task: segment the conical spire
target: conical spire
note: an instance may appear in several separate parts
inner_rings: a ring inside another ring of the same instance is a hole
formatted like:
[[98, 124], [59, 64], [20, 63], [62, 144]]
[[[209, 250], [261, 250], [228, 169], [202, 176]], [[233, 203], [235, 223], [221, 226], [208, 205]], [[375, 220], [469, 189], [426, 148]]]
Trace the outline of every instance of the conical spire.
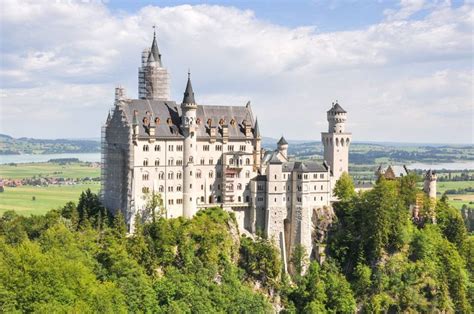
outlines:
[[258, 124], [258, 120], [256, 117], [254, 128], [254, 134], [255, 138], [260, 138], [261, 136]]
[[282, 136], [278, 142], [277, 144], [281, 146], [282, 145], [288, 145], [288, 143], [283, 136]]
[[190, 71], [188, 71], [188, 78], [186, 88], [184, 93], [183, 102], [183, 103], [188, 104], [195, 104], [195, 99], [190, 77]]
[[152, 44], [149, 56], [148, 57], [148, 62], [158, 62], [159, 66], [161, 66], [161, 55], [158, 48], [156, 37], [156, 32], [154, 29], [154, 35]]

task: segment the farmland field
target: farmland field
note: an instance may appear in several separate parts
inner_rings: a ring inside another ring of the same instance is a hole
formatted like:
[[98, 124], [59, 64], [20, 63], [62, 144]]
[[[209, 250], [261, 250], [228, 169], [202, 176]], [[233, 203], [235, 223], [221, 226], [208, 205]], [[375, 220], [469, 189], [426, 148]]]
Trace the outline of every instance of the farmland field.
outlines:
[[[81, 192], [89, 188], [94, 192], [98, 191], [101, 183], [93, 182], [87, 184], [67, 185], [40, 187], [32, 186], [6, 187], [4, 192], [0, 193], [0, 217], [6, 210], [14, 210], [19, 214], [24, 215], [39, 214], [43, 214], [50, 210], [63, 206], [67, 202], [72, 201], [77, 204], [78, 199]], [[35, 200], [32, 199], [34, 195]]]
[[77, 163], [62, 164], [54, 163], [32, 163], [9, 165], [11, 164], [4, 164], [0, 165], [0, 178], [18, 179], [31, 177], [35, 176], [73, 178], [96, 177], [100, 177], [100, 168], [90, 163], [77, 162]]

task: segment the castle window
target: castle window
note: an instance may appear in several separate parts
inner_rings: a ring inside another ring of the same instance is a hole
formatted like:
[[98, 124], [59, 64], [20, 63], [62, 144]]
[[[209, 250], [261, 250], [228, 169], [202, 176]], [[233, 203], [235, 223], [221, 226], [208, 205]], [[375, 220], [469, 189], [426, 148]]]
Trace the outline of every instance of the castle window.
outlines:
[[176, 161], [176, 165], [178, 166], [182, 166], [183, 165], [183, 161], [179, 159], [179, 160]]
[[209, 160], [209, 164], [212, 165], [214, 164], [213, 160], [211, 157]]
[[213, 178], [213, 171], [210, 171], [208, 175], [210, 177], [208, 178]]
[[171, 118], [167, 118], [167, 123], [168, 125], [172, 125], [172, 119]]
[[176, 191], [181, 192], [182, 190], [181, 184], [180, 186], [179, 184], [176, 188]]
[[177, 145], [177, 151], [183, 151], [183, 145]]
[[142, 187], [142, 192], [145, 193], [149, 193], [149, 187]]
[[221, 196], [217, 196], [217, 202], [220, 203], [221, 201]]
[[145, 125], [149, 125], [149, 119], [146, 117], [144, 117], [143, 120], [143, 124]]
[[336, 138], [336, 145], [338, 148], [339, 144], [339, 138]]
[[274, 190], [277, 191], [277, 187], [275, 185]]
[[235, 126], [236, 122], [235, 123], [235, 119], [231, 119], [230, 124], [231, 126]]
[[341, 142], [341, 146], [344, 146], [344, 141], [345, 143], [344, 139], [341, 139], [340, 144]]
[[155, 145], [154, 148], [155, 151], [160, 151], [161, 149], [160, 145]]
[[208, 145], [203, 145], [203, 151], [209, 151], [210, 146]]
[[220, 157], [217, 161], [217, 165], [221, 165], [222, 164], [222, 160]]
[[222, 145], [216, 145], [216, 151], [222, 151]]
[[182, 179], [182, 173], [180, 172], [178, 172], [176, 178], [178, 179]]
[[219, 190], [220, 190], [221, 187], [219, 183], [217, 186], [218, 191]]
[[349, 143], [350, 141], [348, 137], [346, 140], [346, 146], [349, 146]]
[[168, 166], [172, 166], [174, 163], [174, 159], [172, 158], [171, 157], [168, 161]]
[[249, 196], [246, 196], [246, 202], [249, 202], [250, 200]]
[[245, 177], [248, 178], [250, 178], [250, 171], [246, 171]]
[[170, 179], [170, 180], [174, 178], [174, 176], [173, 172], [169, 172], [168, 175], [168, 179]]
[[182, 204], [183, 202], [183, 200], [181, 199], [177, 199], [176, 202], [178, 204]]
[[193, 156], [190, 156], [189, 158], [189, 162], [193, 163]]
[[248, 158], [246, 158], [246, 165], [250, 165], [250, 159]]
[[199, 118], [198, 119], [197, 117], [196, 122], [199, 126], [201, 123], [201, 119]]
[[324, 174], [320, 174], [320, 178], [323, 179], [324, 179]]
[[201, 185], [201, 190], [204, 190], [204, 185]]
[[143, 147], [143, 151], [148, 152], [149, 150], [149, 146], [148, 145], [144, 145]]
[[314, 189], [315, 190], [317, 190], [317, 186], [315, 184]]
[[168, 192], [173, 192], [173, 186], [168, 186]]
[[207, 125], [210, 126], [212, 125], [212, 119], [208, 119], [207, 121]]
[[321, 195], [321, 201], [323, 201], [323, 197]]
[[154, 163], [156, 165], [154, 166], [159, 166], [160, 164], [160, 160], [158, 159], [156, 159]]
[[219, 171], [216, 172], [216, 177], [219, 178], [223, 177], [222, 176], [221, 172]]
[[238, 196], [238, 201], [239, 203], [243, 201], [242, 200], [241, 196]]
[[159, 186], [159, 191], [160, 193], [164, 192], [164, 186], [162, 185]]
[[243, 184], [239, 183], [237, 185], [237, 190], [242, 190], [242, 185]]
[[219, 121], [219, 125], [223, 126], [222, 125], [226, 122], [225, 121], [224, 119], [220, 119]]
[[159, 179], [162, 180], [164, 179], [164, 172], [160, 172], [159, 175]]
[[204, 203], [204, 196], [201, 196], [201, 200], [200, 198], [201, 203]]
[[196, 173], [196, 178], [201, 178], [202, 175], [200, 170], [197, 170]]
[[205, 163], [205, 159], [203, 158], [201, 158], [200, 163], [202, 165], [206, 164]]
[[297, 177], [298, 179], [302, 179], [302, 175], [300, 174], [298, 174]]
[[173, 145], [169, 145], [168, 148], [169, 151], [173, 151], [174, 150], [174, 146]]
[[308, 179], [308, 175], [306, 173], [304, 176], [304, 179]]
[[257, 190], [259, 191], [263, 191], [263, 185], [259, 184], [257, 186]]
[[161, 118], [157, 117], [155, 119], [155, 123], [157, 126], [160, 122], [160, 119]]
[[301, 203], [302, 199], [301, 197], [297, 197], [297, 202]]
[[148, 159], [144, 159], [143, 162], [143, 166], [148, 166]]
[[171, 199], [169, 200], [168, 201], [168, 205], [173, 205], [173, 200]]
[[240, 147], [240, 151], [241, 151], [245, 152], [246, 150], [246, 146], [245, 145], [241, 145]]
[[230, 151], [234, 151], [234, 145], [228, 145], [228, 146], [227, 150]]
[[213, 184], [209, 185], [209, 190], [212, 190], [212, 185]]
[[149, 180], [149, 174], [147, 173], [143, 173], [142, 176], [142, 180], [145, 181]]

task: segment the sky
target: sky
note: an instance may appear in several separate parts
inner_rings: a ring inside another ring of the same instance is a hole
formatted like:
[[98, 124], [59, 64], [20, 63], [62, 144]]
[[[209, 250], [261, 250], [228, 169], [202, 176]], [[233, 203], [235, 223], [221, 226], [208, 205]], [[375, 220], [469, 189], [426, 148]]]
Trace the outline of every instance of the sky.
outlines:
[[101, 126], [113, 104], [114, 88], [119, 85], [125, 86], [129, 98], [137, 98], [137, 74], [142, 50], [150, 45], [153, 35], [153, 25], [157, 25], [157, 36], [163, 62], [171, 77], [172, 99], [181, 102], [189, 67], [197, 102], [202, 105], [244, 105], [250, 100], [263, 135], [276, 138], [282, 135], [292, 140], [320, 140], [320, 133], [327, 130], [326, 112], [335, 100], [348, 112], [347, 131], [352, 132], [355, 141], [411, 142], [418, 143], [473, 143], [474, 133], [473, 49], [474, 1], [424, 0], [319, 0], [297, 1], [270, 0], [250, 1], [202, 1], [48, 0], [2, 0], [0, 6], [0, 133], [21, 137], [50, 138], [99, 138]]

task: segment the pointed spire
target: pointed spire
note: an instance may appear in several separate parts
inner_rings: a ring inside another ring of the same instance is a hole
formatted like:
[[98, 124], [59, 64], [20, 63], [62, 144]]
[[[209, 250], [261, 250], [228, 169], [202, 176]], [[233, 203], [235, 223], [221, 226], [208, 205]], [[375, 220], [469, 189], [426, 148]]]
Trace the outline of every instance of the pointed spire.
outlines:
[[282, 136], [278, 142], [277, 144], [280, 146], [283, 145], [288, 145], [288, 143], [283, 136]]
[[156, 26], [153, 26], [154, 30], [154, 33], [153, 40], [149, 56], [148, 57], [148, 62], [158, 62], [158, 65], [161, 66], [161, 55], [158, 48], [156, 37], [156, 29], [155, 31]]
[[254, 134], [255, 138], [260, 138], [261, 136], [258, 124], [258, 118], [256, 118], [254, 128]]
[[188, 70], [188, 78], [186, 88], [184, 93], [183, 102], [183, 103], [188, 104], [195, 104], [195, 99], [190, 77], [190, 70]]

